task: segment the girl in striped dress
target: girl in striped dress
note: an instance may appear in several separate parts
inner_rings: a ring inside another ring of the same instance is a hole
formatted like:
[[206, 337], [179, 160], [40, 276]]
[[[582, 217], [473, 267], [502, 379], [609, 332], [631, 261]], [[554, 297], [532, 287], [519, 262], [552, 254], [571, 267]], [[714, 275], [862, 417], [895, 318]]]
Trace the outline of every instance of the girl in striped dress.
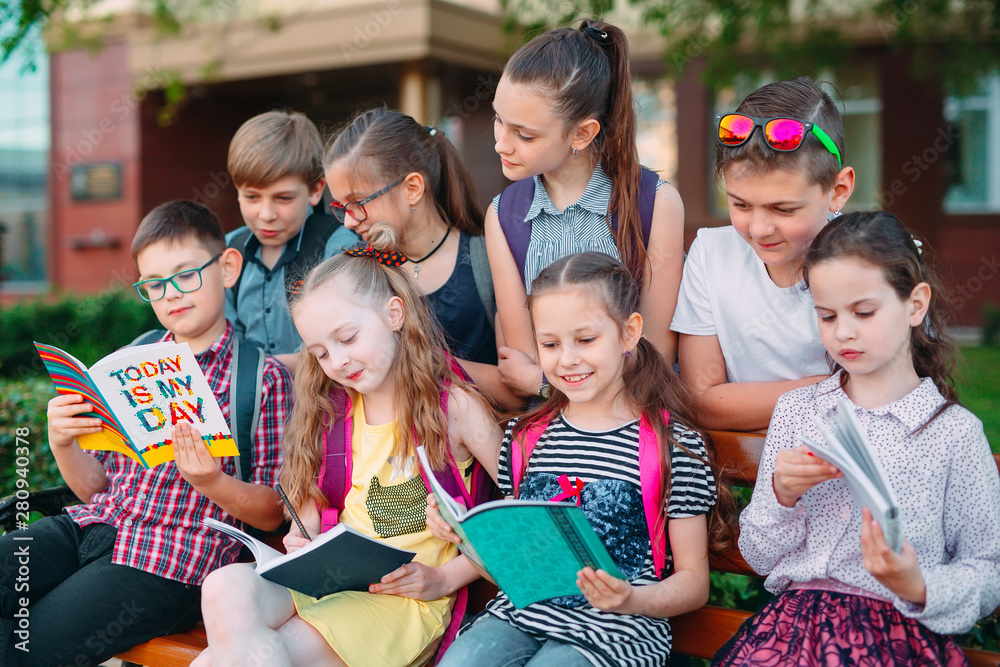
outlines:
[[521, 397], [543, 394], [544, 377], [535, 355], [529, 315], [524, 305], [527, 289], [542, 270], [557, 259], [576, 253], [595, 251], [620, 259], [642, 288], [639, 309], [645, 320], [645, 336], [671, 364], [676, 354], [676, 335], [669, 329], [677, 299], [683, 264], [683, 206], [676, 189], [640, 166], [636, 143], [637, 121], [633, 100], [627, 38], [619, 28], [602, 22], [584, 21], [580, 29], [566, 27], [546, 32], [520, 48], [507, 63], [494, 95], [494, 134], [504, 176], [515, 183], [494, 199], [485, 219], [487, 249], [496, 293], [498, 328], [502, 333], [499, 368], [504, 383]]
[[[671, 649], [669, 617], [698, 608], [707, 601], [709, 589], [709, 511], [716, 502], [716, 488], [704, 442], [693, 422], [683, 387], [660, 354], [642, 334], [638, 288], [624, 265], [606, 254], [591, 252], [566, 257], [545, 268], [534, 282], [528, 302], [536, 336], [539, 359], [554, 389], [545, 404], [509, 424], [500, 452], [498, 483], [505, 494], [532, 500], [564, 499], [569, 488], [627, 581], [586, 567], [578, 573], [579, 595], [549, 599], [517, 610], [502, 591], [444, 655], [442, 667], [512, 665], [664, 665]], [[661, 483], [644, 489], [641, 444], [650, 443]], [[458, 542], [459, 538], [443, 522], [429, 499], [428, 525], [436, 536]], [[512, 462], [512, 448], [523, 448], [527, 431], [545, 428], [522, 465]], [[652, 497], [652, 521], [648, 521], [644, 501]]]

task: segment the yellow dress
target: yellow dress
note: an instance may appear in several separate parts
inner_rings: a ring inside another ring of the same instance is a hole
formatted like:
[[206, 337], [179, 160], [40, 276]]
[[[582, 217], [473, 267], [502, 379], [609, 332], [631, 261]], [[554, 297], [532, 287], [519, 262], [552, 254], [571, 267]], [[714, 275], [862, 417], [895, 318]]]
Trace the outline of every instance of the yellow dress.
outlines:
[[[430, 602], [399, 596], [347, 591], [317, 599], [291, 591], [298, 614], [323, 635], [340, 658], [352, 667], [375, 665], [388, 667], [424, 664], [431, 658], [450, 621], [454, 594]], [[434, 538], [425, 525], [426, 491], [415, 455], [402, 462], [391, 460], [394, 423], [372, 426], [365, 422], [362, 398], [358, 397], [352, 411], [352, 479], [340, 521], [370, 536], [383, 538], [391, 546], [416, 552], [415, 561], [436, 568], [458, 555], [454, 544]], [[472, 464], [471, 460], [458, 465], [462, 470]]]

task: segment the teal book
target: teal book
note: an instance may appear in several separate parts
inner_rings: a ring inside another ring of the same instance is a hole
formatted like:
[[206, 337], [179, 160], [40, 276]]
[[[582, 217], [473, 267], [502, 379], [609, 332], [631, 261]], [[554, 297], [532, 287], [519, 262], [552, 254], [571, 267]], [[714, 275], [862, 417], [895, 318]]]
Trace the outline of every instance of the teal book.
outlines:
[[437, 481], [422, 447], [417, 447], [417, 454], [430, 482], [442, 517], [462, 539], [461, 550], [487, 573], [517, 608], [523, 608], [535, 602], [557, 597], [581, 594], [577, 582], [577, 573], [586, 566], [603, 570], [620, 579], [625, 579], [589, 523], [582, 510], [572, 502], [509, 500], [490, 501], [468, 510], [449, 496]]

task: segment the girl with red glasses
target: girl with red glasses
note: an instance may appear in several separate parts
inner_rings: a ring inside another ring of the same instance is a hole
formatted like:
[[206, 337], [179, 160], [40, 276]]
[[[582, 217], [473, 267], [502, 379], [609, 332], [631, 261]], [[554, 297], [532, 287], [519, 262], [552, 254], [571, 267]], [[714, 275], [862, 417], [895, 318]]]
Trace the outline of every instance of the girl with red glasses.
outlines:
[[367, 240], [375, 224], [387, 224], [397, 231], [401, 252], [407, 257], [403, 269], [413, 279], [444, 332], [449, 348], [478, 387], [495, 401], [507, 408], [519, 407], [520, 401], [502, 384], [497, 368], [497, 341], [494, 329], [495, 299], [483, 231], [483, 215], [471, 177], [453, 144], [439, 129], [418, 124], [411, 116], [383, 107], [362, 112], [333, 138], [325, 150], [323, 161], [327, 183], [334, 198], [331, 209], [343, 218], [345, 226]]
[[855, 171], [845, 163], [843, 122], [832, 99], [807, 77], [765, 85], [748, 96], [734, 112], [717, 117], [716, 171], [725, 189], [732, 226], [700, 229], [690, 249], [671, 326], [679, 335], [680, 375], [695, 397], [699, 417], [707, 428], [749, 431], [766, 429], [778, 397], [787, 391], [823, 380], [831, 374], [816, 322], [812, 297], [803, 281], [802, 266], [807, 249], [828, 220], [839, 215], [854, 187]]

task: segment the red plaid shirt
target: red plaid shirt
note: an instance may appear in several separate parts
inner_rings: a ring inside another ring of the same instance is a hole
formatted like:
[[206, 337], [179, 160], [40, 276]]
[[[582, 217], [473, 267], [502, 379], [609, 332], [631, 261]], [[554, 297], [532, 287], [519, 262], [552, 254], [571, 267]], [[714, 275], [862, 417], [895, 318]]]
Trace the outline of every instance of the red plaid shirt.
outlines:
[[[99, 451], [93, 453], [105, 467], [108, 478], [107, 488], [92, 497], [89, 504], [66, 508], [69, 515], [81, 527], [95, 523], [107, 523], [118, 528], [112, 563], [131, 567], [182, 583], [199, 585], [212, 570], [236, 561], [241, 545], [219, 532], [202, 526], [202, 519], [210, 517], [236, 525], [240, 524], [182, 478], [172, 461], [147, 469], [119, 452]], [[267, 356], [264, 367], [260, 421], [255, 434], [252, 483], [274, 486], [282, 456], [279, 446], [291, 407], [291, 379], [284, 365]], [[233, 333], [228, 324], [225, 333], [196, 358], [228, 422], [230, 410], [229, 398]], [[221, 458], [223, 473], [235, 476], [234, 457]], [[174, 337], [168, 332], [160, 341], [170, 341]]]

